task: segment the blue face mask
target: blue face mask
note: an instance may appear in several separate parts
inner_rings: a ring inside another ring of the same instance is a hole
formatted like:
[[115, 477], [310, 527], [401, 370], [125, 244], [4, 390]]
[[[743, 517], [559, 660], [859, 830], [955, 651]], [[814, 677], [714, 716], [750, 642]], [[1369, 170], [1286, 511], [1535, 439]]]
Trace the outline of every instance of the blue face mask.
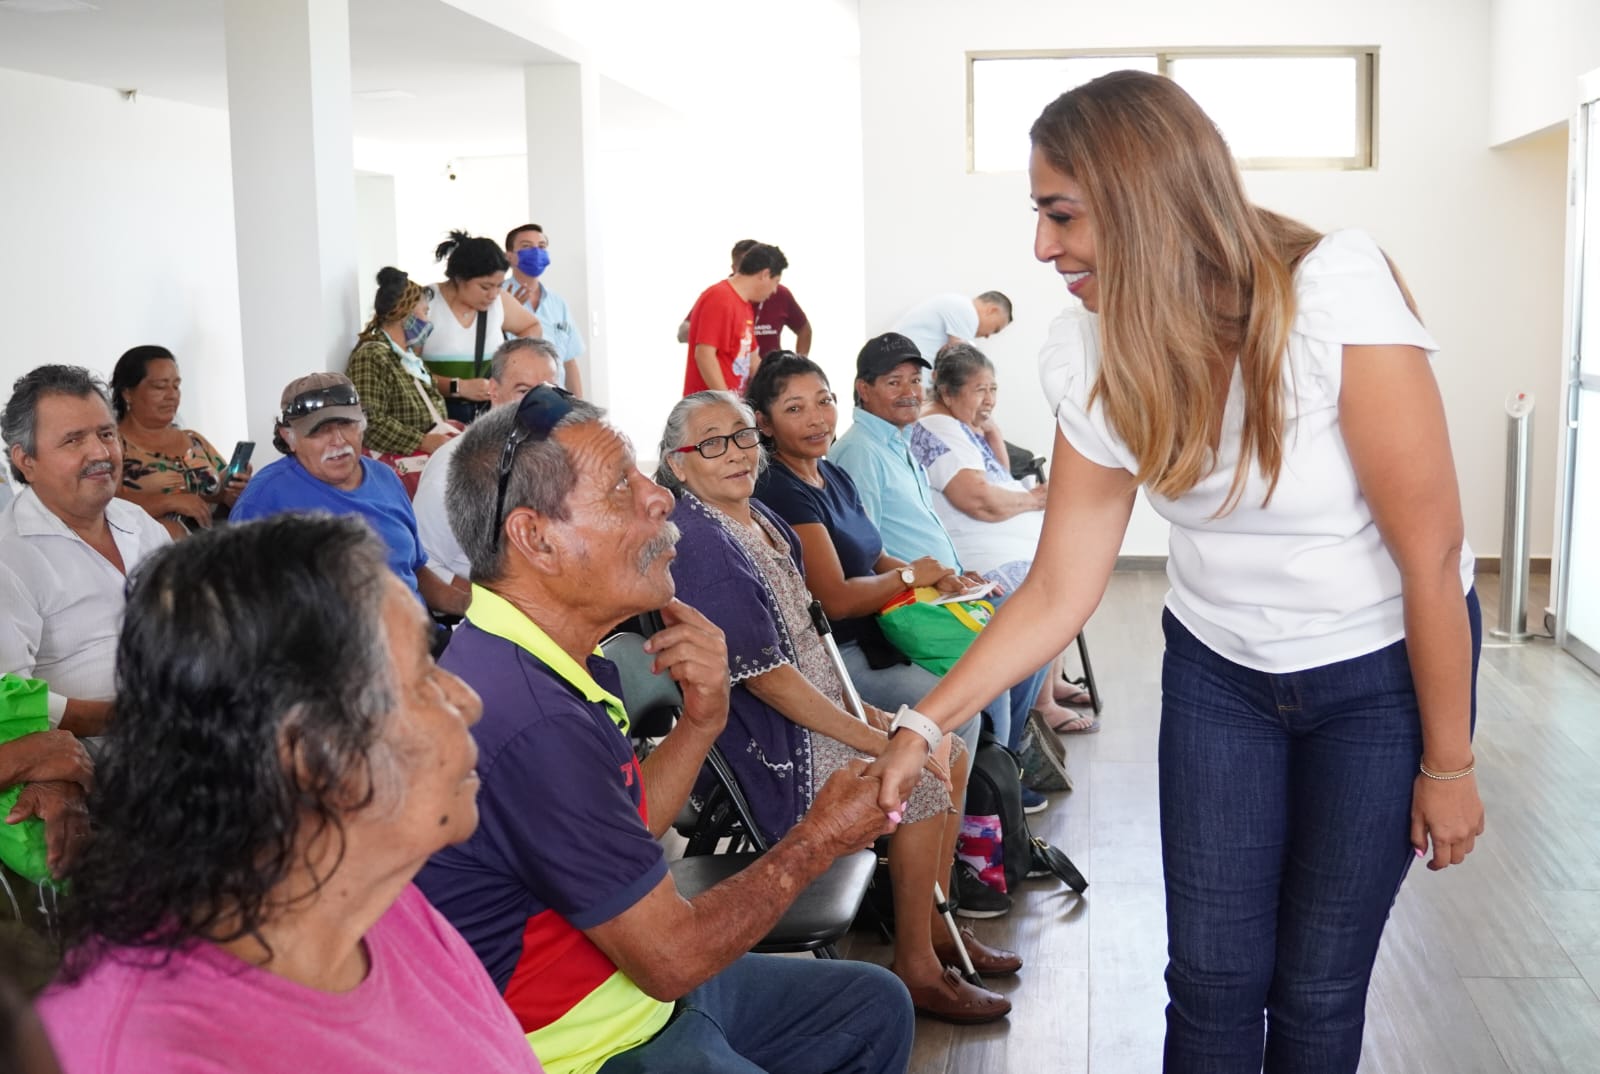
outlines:
[[545, 271], [551, 261], [547, 249], [540, 247], [528, 247], [517, 252], [517, 261], [519, 270], [527, 276], [538, 277]]
[[422, 345], [431, 333], [433, 327], [432, 323], [420, 317], [413, 313], [406, 316], [402, 328], [406, 348], [414, 350]]

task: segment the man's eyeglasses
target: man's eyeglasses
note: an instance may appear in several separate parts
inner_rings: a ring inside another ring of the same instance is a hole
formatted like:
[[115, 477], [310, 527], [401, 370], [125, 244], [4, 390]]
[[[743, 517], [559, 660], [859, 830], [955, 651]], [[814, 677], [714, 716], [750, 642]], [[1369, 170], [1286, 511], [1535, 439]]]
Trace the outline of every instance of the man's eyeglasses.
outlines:
[[760, 438], [759, 431], [751, 426], [729, 435], [712, 436], [695, 444], [673, 449], [673, 453], [681, 453], [698, 452], [703, 458], [712, 459], [722, 456], [727, 452], [730, 440], [736, 447], [747, 450], [758, 445]]
[[553, 384], [540, 384], [524, 395], [517, 408], [515, 426], [507, 438], [500, 459], [491, 551], [497, 551], [502, 527], [505, 499], [517, 449], [530, 438], [540, 441], [548, 439], [553, 429], [573, 408], [574, 394]]
[[305, 416], [327, 407], [334, 406], [351, 407], [360, 405], [360, 399], [353, 386], [341, 384], [302, 393], [294, 397], [284, 409], [283, 416], [285, 421]]

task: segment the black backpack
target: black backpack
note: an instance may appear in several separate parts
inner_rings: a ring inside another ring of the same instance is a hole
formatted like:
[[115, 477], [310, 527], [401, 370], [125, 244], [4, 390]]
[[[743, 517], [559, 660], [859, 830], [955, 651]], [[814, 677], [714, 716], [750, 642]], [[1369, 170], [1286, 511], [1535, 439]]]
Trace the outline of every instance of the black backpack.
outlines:
[[1003, 863], [1008, 892], [1016, 892], [1025, 876], [1054, 875], [1076, 892], [1082, 893], [1089, 883], [1063, 852], [1031, 834], [1021, 800], [1020, 765], [1016, 755], [985, 732], [976, 751], [967, 793], [966, 813], [977, 816], [999, 816], [1001, 824]]

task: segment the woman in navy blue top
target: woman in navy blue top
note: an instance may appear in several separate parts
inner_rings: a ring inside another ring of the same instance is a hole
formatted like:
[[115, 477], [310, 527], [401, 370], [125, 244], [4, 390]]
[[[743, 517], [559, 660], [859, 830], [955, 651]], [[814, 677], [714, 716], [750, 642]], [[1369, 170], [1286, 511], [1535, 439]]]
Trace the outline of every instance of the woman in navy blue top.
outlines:
[[[893, 598], [916, 586], [934, 586], [945, 592], [958, 592], [965, 584], [952, 568], [928, 556], [909, 563], [885, 553], [880, 533], [865, 512], [851, 476], [825, 459], [837, 422], [837, 404], [824, 371], [812, 361], [784, 350], [766, 356], [745, 391], [768, 447], [771, 464], [759, 478], [754, 495], [794, 529], [802, 547], [808, 585], [833, 624], [848, 673], [865, 701], [890, 712], [915, 703], [938, 682], [938, 675], [906, 660], [883, 636], [875, 621], [876, 612]], [[979, 722], [976, 714], [957, 730], [971, 751], [976, 748]]]

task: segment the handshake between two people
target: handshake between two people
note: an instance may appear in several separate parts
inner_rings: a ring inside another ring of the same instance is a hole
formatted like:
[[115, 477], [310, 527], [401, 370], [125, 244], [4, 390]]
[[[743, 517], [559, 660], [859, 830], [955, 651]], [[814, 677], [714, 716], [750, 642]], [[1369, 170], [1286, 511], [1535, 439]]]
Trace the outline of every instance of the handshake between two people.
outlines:
[[[801, 824], [836, 856], [871, 846], [877, 838], [893, 831], [900, 822], [910, 792], [924, 766], [948, 787], [952, 737], [948, 734], [930, 756], [918, 735], [902, 734], [889, 739], [881, 755], [871, 762], [859, 758], [834, 773], [819, 791]], [[705, 741], [706, 750], [725, 729], [729, 712], [730, 676], [725, 639], [720, 629], [696, 609], [675, 598], [658, 611], [664, 626], [647, 640], [645, 650], [654, 656], [653, 671], [671, 675], [684, 697], [680, 725]]]

